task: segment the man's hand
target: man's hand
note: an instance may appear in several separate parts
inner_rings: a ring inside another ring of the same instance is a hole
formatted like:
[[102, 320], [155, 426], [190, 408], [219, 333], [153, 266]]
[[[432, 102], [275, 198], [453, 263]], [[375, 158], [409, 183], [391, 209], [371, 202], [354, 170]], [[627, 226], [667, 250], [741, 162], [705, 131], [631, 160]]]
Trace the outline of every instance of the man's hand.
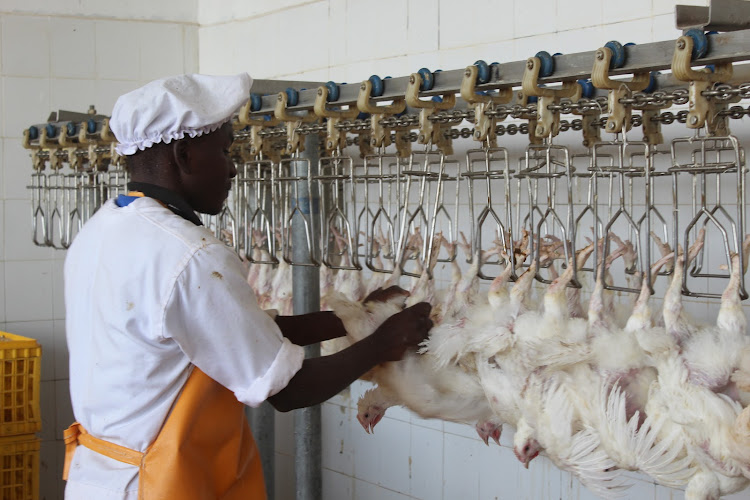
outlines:
[[305, 359], [301, 369], [294, 375], [285, 388], [268, 399], [278, 411], [287, 411], [320, 403], [338, 393], [352, 382], [375, 366], [381, 363], [400, 360], [408, 349], [413, 349], [425, 339], [433, 323], [429, 318], [431, 307], [428, 303], [420, 303], [397, 313], [389, 318], [372, 334], [341, 351], [331, 355]]
[[385, 361], [396, 361], [401, 360], [407, 350], [414, 349], [427, 337], [433, 323], [429, 316], [431, 309], [430, 303], [422, 302], [404, 310], [388, 318], [372, 335], [378, 337], [379, 342], [383, 342], [385, 349]]
[[385, 289], [379, 288], [370, 293], [363, 301], [363, 303], [374, 302], [385, 302], [395, 297], [400, 296], [405, 298], [411, 295], [409, 292], [397, 286], [392, 286]]

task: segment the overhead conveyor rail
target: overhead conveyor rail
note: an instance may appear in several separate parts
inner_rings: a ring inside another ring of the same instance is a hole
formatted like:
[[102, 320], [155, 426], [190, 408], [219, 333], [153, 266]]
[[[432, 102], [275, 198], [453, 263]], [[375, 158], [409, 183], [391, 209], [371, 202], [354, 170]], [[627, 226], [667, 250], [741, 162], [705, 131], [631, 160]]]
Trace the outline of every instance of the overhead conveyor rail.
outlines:
[[[295, 103], [286, 105], [289, 112], [313, 111], [320, 82], [279, 81], [271, 80], [255, 80], [252, 91], [260, 97], [259, 104], [248, 113], [252, 116], [272, 115], [277, 106], [278, 94], [288, 88], [295, 89], [298, 95]], [[668, 41], [625, 46], [625, 63], [620, 67], [611, 69], [610, 75], [615, 76], [643, 72], [670, 70], [676, 42]], [[750, 30], [708, 34], [707, 39], [707, 51], [705, 55], [692, 61], [696, 66], [730, 62], [750, 61]], [[590, 78], [597, 50], [570, 54], [557, 54], [553, 56], [555, 70], [553, 75], [539, 77], [539, 84], [551, 84]], [[512, 62], [491, 64], [489, 81], [477, 85], [477, 91], [483, 91], [521, 87], [527, 61]], [[420, 96], [439, 96], [445, 94], [459, 94], [466, 69], [455, 69], [431, 73], [435, 84], [428, 90], [420, 90]], [[371, 97], [374, 102], [381, 102], [404, 98], [411, 76], [384, 78], [382, 95]], [[337, 85], [338, 90], [337, 106], [356, 105], [361, 88], [361, 83], [342, 83]], [[676, 79], [670, 74], [658, 74], [656, 78], [655, 89], [666, 91], [685, 87], [685, 83]], [[47, 123], [61, 123], [82, 118], [80, 113], [61, 112], [59, 119], [54, 112]], [[731, 80], [725, 83], [750, 81], [750, 70], [739, 66]], [[47, 124], [35, 124], [39, 128]]]
[[[610, 71], [611, 76], [625, 75], [642, 72], [670, 70], [675, 47], [673, 40], [625, 46], [625, 64]], [[750, 61], [750, 30], [708, 34], [708, 49], [705, 56], [694, 60], [695, 65], [708, 65], [726, 62]], [[597, 50], [577, 53], [554, 55], [554, 75], [538, 78], [542, 85], [590, 78]], [[490, 64], [491, 72], [489, 82], [477, 85], [479, 91], [521, 87], [527, 60]], [[422, 90], [420, 94], [426, 96], [439, 96], [445, 94], [459, 94], [466, 69], [452, 69], [433, 73], [434, 84], [430, 90]], [[371, 98], [375, 101], [389, 101], [404, 97], [411, 75], [383, 80], [384, 86], [382, 95]], [[299, 97], [296, 104], [287, 106], [290, 112], [313, 110], [317, 94], [317, 88], [288, 86], [299, 89]], [[356, 105], [360, 90], [360, 83], [338, 84], [339, 92], [338, 105]], [[656, 75], [656, 89], [665, 91], [685, 87], [685, 82], [678, 81], [670, 74]], [[277, 104], [277, 95], [263, 95], [259, 109], [251, 110], [252, 115], [272, 114]], [[738, 70], [732, 81], [750, 81], [750, 71]]]

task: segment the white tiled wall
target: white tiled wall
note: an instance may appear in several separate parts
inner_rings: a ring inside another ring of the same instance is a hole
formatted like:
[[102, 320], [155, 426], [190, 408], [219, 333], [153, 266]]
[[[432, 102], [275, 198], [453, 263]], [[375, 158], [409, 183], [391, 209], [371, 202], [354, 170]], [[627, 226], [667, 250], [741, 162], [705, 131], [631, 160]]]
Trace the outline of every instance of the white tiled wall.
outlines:
[[[62, 289], [63, 252], [37, 248], [30, 241], [30, 205], [25, 188], [30, 168], [28, 156], [21, 146], [21, 131], [32, 123], [43, 122], [52, 109], [84, 111], [93, 103], [101, 113], [110, 113], [116, 97], [155, 77], [182, 72], [225, 74], [246, 71], [258, 78], [359, 81], [373, 74], [401, 76], [424, 66], [454, 70], [480, 59], [504, 62], [523, 59], [540, 50], [569, 53], [595, 49], [611, 39], [641, 43], [676, 38], [673, 16], [674, 0], [649, 0], [586, 2], [563, 0], [510, 1], [386, 0], [376, 3], [359, 0], [128, 0], [4, 0], [0, 6], [0, 162], [3, 181], [0, 196], [0, 328], [39, 339], [44, 348], [42, 392], [42, 499], [62, 499], [60, 475], [62, 456], [61, 430], [72, 420], [67, 384], [68, 372]], [[325, 500], [594, 498], [583, 487], [541, 457], [524, 471], [509, 449], [511, 430], [504, 432], [501, 446], [484, 446], [469, 427], [418, 418], [405, 410], [392, 407], [373, 435], [366, 435], [356, 420], [356, 401], [368, 385], [360, 382], [323, 406], [323, 493]], [[292, 415], [277, 416], [276, 451], [276, 499], [294, 499]], [[681, 493], [638, 480], [628, 498], [682, 498]], [[716, 305], [693, 300], [698, 313], [715, 314]], [[680, 4], [706, 4], [707, 0], [680, 0]], [[506, 138], [509, 144], [521, 145], [523, 137]]]
[[86, 0], [24, 2], [10, 0], [0, 2], [0, 170], [2, 177], [0, 202], [0, 329], [38, 339], [43, 348], [41, 394], [43, 428], [39, 436], [43, 441], [41, 452], [41, 500], [63, 499], [61, 475], [63, 451], [62, 432], [73, 420], [68, 387], [68, 360], [65, 332], [63, 290], [63, 251], [37, 247], [31, 243], [30, 202], [26, 187], [31, 169], [29, 155], [21, 146], [22, 130], [32, 124], [46, 121], [50, 111], [60, 109], [85, 112], [92, 103], [100, 113], [110, 113], [117, 96], [135, 88], [141, 83], [157, 77], [198, 70], [198, 51], [197, 0], [115, 2]]

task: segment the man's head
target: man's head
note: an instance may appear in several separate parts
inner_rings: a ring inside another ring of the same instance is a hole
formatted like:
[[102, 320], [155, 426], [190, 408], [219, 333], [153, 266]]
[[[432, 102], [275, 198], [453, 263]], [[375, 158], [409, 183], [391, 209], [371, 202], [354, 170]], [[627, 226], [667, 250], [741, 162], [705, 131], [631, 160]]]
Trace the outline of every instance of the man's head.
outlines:
[[166, 143], [159, 143], [128, 156], [126, 161], [132, 181], [154, 184], [170, 189], [181, 196], [197, 212], [211, 214], [219, 213], [228, 195], [232, 180], [237, 173], [234, 163], [229, 156], [229, 149], [233, 141], [233, 132], [230, 124], [226, 123], [217, 130], [194, 138], [187, 137]]
[[230, 120], [239, 107], [248, 100], [251, 80], [245, 73], [232, 77], [216, 77], [201, 75], [183, 75], [155, 81], [120, 97], [115, 105], [110, 125], [118, 140], [117, 151], [125, 157], [133, 181], [146, 182], [167, 188], [182, 196], [195, 211], [212, 214], [220, 212], [237, 169], [228, 154], [233, 138]]

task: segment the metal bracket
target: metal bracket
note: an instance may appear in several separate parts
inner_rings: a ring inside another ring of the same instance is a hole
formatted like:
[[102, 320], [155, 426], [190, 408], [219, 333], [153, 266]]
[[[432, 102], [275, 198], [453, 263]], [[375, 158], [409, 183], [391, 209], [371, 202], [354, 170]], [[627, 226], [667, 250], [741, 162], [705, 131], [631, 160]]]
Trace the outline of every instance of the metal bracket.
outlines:
[[279, 123], [279, 119], [277, 116], [265, 115], [270, 116], [270, 120], [268, 120], [263, 117], [257, 118], [252, 118], [250, 115], [252, 102], [249, 99], [239, 110], [237, 118], [237, 123], [241, 129], [245, 126], [258, 126], [265, 127], [274, 126]]
[[681, 36], [676, 40], [672, 63], [672, 72], [677, 79], [689, 82], [689, 110], [686, 126], [692, 129], [700, 129], [705, 125], [708, 114], [713, 104], [701, 93], [711, 87], [714, 82], [726, 82], [732, 77], [733, 67], [731, 62], [716, 64], [714, 71], [704, 68], [700, 70], [692, 70], [691, 63], [694, 40], [689, 36]]
[[681, 5], [675, 5], [675, 21], [677, 29], [684, 30], [692, 28], [698, 28], [708, 31], [735, 31], [750, 28], [750, 3], [744, 0], [711, 0], [708, 7], [703, 6]]
[[[554, 137], [559, 133], [560, 119], [560, 113], [549, 109], [549, 105], [555, 105], [559, 104], [561, 98], [574, 95], [578, 86], [576, 81], [566, 81], [562, 83], [562, 88], [557, 89], [538, 87], [538, 80], [541, 67], [541, 60], [537, 57], [531, 57], [527, 60], [522, 82], [522, 89], [525, 96], [535, 96], [539, 97], [537, 108], [537, 123], [535, 127], [535, 135], [538, 137]], [[531, 131], [531, 122], [529, 125]]]
[[350, 106], [346, 111], [329, 109], [326, 104], [330, 92], [326, 86], [320, 86], [317, 91], [317, 95], [314, 106], [314, 111], [317, 116], [321, 118], [326, 118], [327, 135], [325, 143], [325, 149], [329, 154], [335, 151], [342, 151], [346, 146], [346, 132], [336, 126], [343, 119], [347, 120], [355, 118], [360, 111], [354, 106]]
[[249, 153], [256, 159], [261, 159], [260, 154], [269, 159], [274, 163], [278, 163], [280, 159], [280, 151], [274, 149], [272, 140], [270, 138], [261, 136], [260, 132], [266, 127], [262, 125], [252, 125], [250, 128]]
[[430, 118], [437, 110], [447, 110], [453, 108], [456, 102], [456, 98], [455, 94], [445, 94], [441, 103], [432, 100], [426, 101], [419, 99], [419, 92], [422, 81], [422, 76], [418, 73], [414, 73], [410, 76], [408, 86], [405, 95], [407, 105], [411, 107], [420, 109], [419, 130], [418, 142], [421, 144], [433, 144], [446, 155], [451, 156], [453, 152], [451, 140], [443, 135], [443, 128], [441, 123], [430, 120]]
[[476, 93], [476, 82], [479, 69], [476, 65], [471, 65], [466, 68], [461, 84], [460, 93], [462, 98], [474, 112], [475, 129], [474, 134], [474, 140], [481, 141], [489, 140], [489, 147], [497, 147], [497, 137], [494, 132], [495, 125], [497, 121], [496, 117], [487, 115], [486, 111], [493, 109], [495, 105], [505, 104], [511, 101], [513, 96], [512, 88], [507, 88], [499, 90], [497, 95], [481, 95]]
[[697, 70], [693, 70], [691, 66], [693, 48], [694, 42], [692, 37], [688, 36], [680, 36], [676, 41], [671, 67], [674, 77], [682, 81], [726, 82], [731, 79], [733, 71], [731, 62], [715, 64], [715, 70], [711, 71], [707, 69]]
[[[532, 112], [522, 114], [520, 118], [528, 120], [528, 143], [534, 145], [541, 145], [544, 139], [536, 134], [537, 126], [537, 114], [532, 107]], [[522, 91], [518, 91], [516, 95], [516, 103], [524, 108], [528, 106], [528, 96]]]
[[287, 142], [286, 153], [291, 154], [304, 151], [304, 140], [297, 130], [302, 123], [309, 123], [318, 120], [318, 117], [313, 113], [306, 112], [301, 115], [297, 114], [293, 115], [287, 111], [288, 105], [288, 97], [286, 92], [280, 92], [277, 97], [276, 105], [274, 111], [274, 116], [285, 123], [287, 134]]
[[643, 142], [653, 146], [664, 143], [663, 135], [661, 129], [661, 121], [658, 119], [663, 109], [671, 108], [672, 104], [671, 100], [664, 103], [641, 106], [642, 114]]
[[396, 146], [397, 150], [397, 156], [400, 158], [409, 158], [412, 152], [411, 141], [409, 136], [411, 132], [407, 127], [402, 129], [396, 129], [394, 133], [394, 142]]
[[31, 144], [30, 137], [29, 129], [28, 128], [24, 130], [23, 135], [22, 146], [26, 149], [31, 150], [32, 165], [33, 171], [40, 172], [44, 170], [46, 166], [45, 159], [39, 155], [41, 148], [38, 146]]
[[[265, 128], [279, 125], [280, 121], [275, 115], [265, 115], [271, 119], [263, 117], [258, 119], [250, 117], [251, 106], [251, 102], [249, 99], [239, 110], [236, 122], [233, 124], [235, 129], [250, 127], [250, 139], [248, 145], [249, 154], [256, 159], [261, 152], [266, 157], [273, 159], [273, 163], [278, 163], [280, 157], [279, 152], [273, 149], [271, 140], [267, 138], [263, 138], [259, 133]], [[239, 153], [246, 159], [243, 148]]]
[[607, 132], [614, 133], [621, 133], [624, 127], [627, 132], [631, 127], [630, 119], [633, 111], [630, 107], [621, 104], [620, 99], [629, 97], [633, 91], [641, 91], [648, 87], [650, 79], [650, 72], [635, 73], [631, 81], [617, 81], [609, 79], [609, 72], [610, 64], [613, 54], [609, 47], [602, 47], [596, 51], [594, 64], [591, 75], [593, 84], [596, 88], [609, 90], [608, 97], [608, 104], [609, 116], [606, 127]]
[[62, 161], [61, 157], [57, 155], [59, 145], [56, 139], [48, 137], [46, 127], [41, 129], [39, 141], [41, 149], [46, 149], [49, 153], [49, 165], [52, 170], [57, 171], [63, 167]]
[[108, 160], [111, 158], [108, 152], [102, 152], [101, 147], [110, 145], [110, 151], [114, 150], [111, 145], [116, 144], [116, 139], [109, 126], [109, 119], [106, 118], [102, 120], [102, 126], [96, 135], [92, 137], [88, 137], [83, 131], [85, 127], [81, 126], [82, 133], [79, 134], [79, 143], [88, 144], [88, 160], [91, 169], [98, 170], [106, 170], [108, 166]]
[[118, 142], [114, 134], [113, 134], [109, 125], [109, 118], [102, 119], [102, 127], [100, 131], [100, 137], [103, 142], [109, 143]]
[[[73, 137], [68, 136], [67, 127], [61, 127], [58, 139], [59, 144], [63, 148], [67, 155], [67, 159], [71, 169], [74, 170], [79, 170], [82, 162], [81, 157], [76, 154], [78, 150], [78, 143], [72, 139], [77, 139], [77, 135]], [[84, 128], [86, 126], [85, 122], [80, 125]]]
[[383, 106], [377, 106], [370, 98], [372, 91], [372, 83], [369, 79], [362, 82], [357, 102], [357, 107], [360, 112], [371, 114], [371, 132], [370, 145], [374, 147], [386, 147], [391, 143], [390, 132], [385, 129], [380, 123], [383, 116], [397, 114], [403, 112], [406, 107], [404, 99], [395, 99], [392, 104]]
[[663, 135], [661, 131], [661, 123], [658, 119], [661, 112], [661, 108], [654, 108], [652, 109], [644, 109], [642, 112], [643, 141], [652, 146], [664, 143]]
[[[574, 115], [582, 116], [582, 133], [583, 137], [582, 144], [585, 148], [590, 148], [601, 141], [601, 129], [598, 124], [601, 116], [602, 108], [595, 111], [587, 111], [583, 112], [579, 110], [571, 110]], [[583, 86], [578, 82], [575, 93], [570, 98], [571, 102], [578, 102], [581, 98], [583, 94]]]

